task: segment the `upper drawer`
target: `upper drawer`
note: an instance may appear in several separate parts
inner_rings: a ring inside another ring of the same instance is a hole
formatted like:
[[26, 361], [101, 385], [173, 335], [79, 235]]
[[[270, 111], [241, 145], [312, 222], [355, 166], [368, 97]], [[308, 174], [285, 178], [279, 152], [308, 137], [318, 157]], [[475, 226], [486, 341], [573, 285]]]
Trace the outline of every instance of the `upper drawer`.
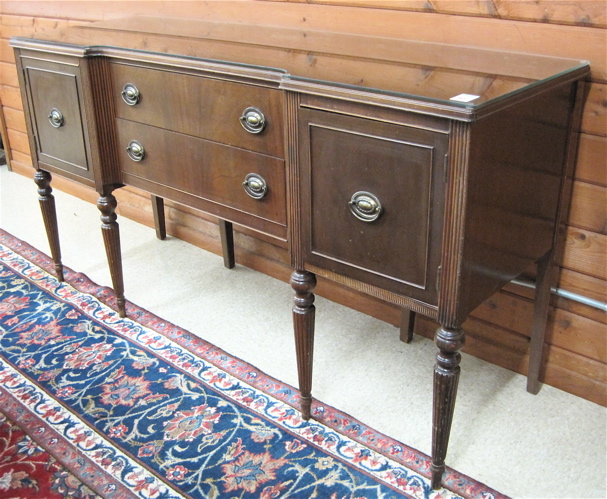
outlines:
[[83, 95], [80, 78], [80, 70], [78, 66], [46, 60], [21, 57], [25, 78], [25, 91], [28, 108], [26, 112], [33, 134], [36, 139], [37, 161], [66, 173], [92, 180], [93, 175], [90, 167], [86, 142]]
[[[113, 94], [116, 116], [122, 118], [270, 155], [281, 158], [285, 157], [283, 126], [283, 93], [275, 89], [243, 83], [238, 83], [198, 76], [119, 63], [111, 63]], [[246, 130], [241, 121], [244, 111], [252, 107], [261, 112], [265, 123], [261, 132], [255, 133]], [[136, 95], [129, 105], [122, 96], [126, 86], [130, 84], [130, 95]]]

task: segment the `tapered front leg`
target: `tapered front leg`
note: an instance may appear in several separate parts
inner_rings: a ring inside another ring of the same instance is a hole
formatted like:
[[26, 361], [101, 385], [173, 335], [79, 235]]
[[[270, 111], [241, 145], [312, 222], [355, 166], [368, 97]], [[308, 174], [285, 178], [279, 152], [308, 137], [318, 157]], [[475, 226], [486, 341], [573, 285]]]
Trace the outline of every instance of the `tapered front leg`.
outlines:
[[116, 304], [120, 317], [126, 317], [124, 290], [122, 266], [119, 229], [119, 224], [116, 222], [117, 218], [115, 211], [118, 203], [112, 193], [113, 188], [106, 191], [98, 199], [97, 206], [101, 213], [101, 226], [104, 243], [116, 300]]
[[460, 366], [461, 356], [459, 352], [464, 343], [464, 331], [460, 328], [453, 328], [439, 327], [436, 332], [435, 341], [439, 350], [437, 354], [434, 375], [434, 380], [432, 462], [432, 488], [437, 489], [441, 487], [442, 477], [445, 470], [445, 461], [452, 422], [460, 372]]
[[52, 257], [57, 278], [60, 282], [64, 282], [64, 277], [58, 230], [55, 201], [50, 184], [52, 180], [52, 176], [49, 172], [42, 170], [37, 170], [34, 176], [34, 180], [38, 187], [39, 201], [45, 227]]
[[314, 296], [312, 292], [316, 285], [316, 276], [310, 272], [297, 270], [292, 273], [291, 280], [291, 285], [295, 292], [293, 315], [300, 395], [301, 399], [301, 412], [304, 419], [309, 421], [311, 413], [311, 393], [313, 358], [315, 308], [314, 304]]

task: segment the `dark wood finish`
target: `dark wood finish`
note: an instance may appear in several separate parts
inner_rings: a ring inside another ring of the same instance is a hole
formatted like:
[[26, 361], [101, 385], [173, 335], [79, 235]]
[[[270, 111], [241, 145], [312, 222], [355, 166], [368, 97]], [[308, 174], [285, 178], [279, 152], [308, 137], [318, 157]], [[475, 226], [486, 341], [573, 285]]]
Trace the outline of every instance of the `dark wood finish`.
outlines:
[[402, 309], [401, 315], [400, 330], [400, 340], [405, 343], [409, 343], [413, 340], [413, 336], [415, 328], [415, 323], [416, 313], [408, 309]]
[[220, 219], [218, 221], [224, 264], [225, 268], [231, 269], [235, 267], [234, 239], [233, 230], [233, 223]]
[[[61, 55], [47, 54], [41, 57], [37, 53], [26, 50], [17, 50], [17, 67], [20, 85], [25, 89], [22, 95], [24, 109], [28, 112], [26, 123], [35, 168], [59, 174], [88, 185], [93, 185], [93, 171], [91, 167], [88, 140], [87, 116], [85, 110], [79, 58]], [[57, 127], [52, 126], [48, 117], [53, 109], [59, 111], [63, 117], [61, 125]]]
[[[85, 138], [83, 126], [82, 91], [79, 84], [77, 68], [64, 64], [46, 61], [24, 59], [26, 61], [25, 67], [26, 81], [29, 86], [27, 95], [31, 96], [31, 104], [32, 112], [35, 117], [34, 126], [37, 139], [39, 161], [49, 164], [86, 178], [92, 178], [92, 171], [89, 167], [85, 144]], [[60, 111], [63, 116], [63, 123], [57, 128], [53, 127], [49, 121], [48, 117], [52, 109]]]
[[116, 301], [116, 307], [119, 313], [120, 317], [126, 317], [126, 302], [124, 294], [124, 290], [122, 264], [120, 244], [119, 227], [115, 210], [117, 206], [117, 201], [110, 188], [108, 191], [103, 193], [98, 199], [97, 206], [101, 213], [101, 229], [111, 275]]
[[[117, 118], [116, 125], [118, 139], [119, 163], [123, 173], [122, 179], [127, 183], [145, 188], [154, 194], [214, 213], [223, 218], [278, 236], [284, 236], [286, 225], [286, 201], [284, 160], [166, 130]], [[243, 182], [249, 173], [261, 175], [268, 184], [268, 193], [261, 199], [252, 199], [243, 188]], [[126, 150], [131, 140], [136, 140], [142, 144], [145, 150], [145, 158], [137, 163], [129, 157]]]
[[[527, 379], [527, 391], [536, 395], [540, 389], [540, 378], [545, 360], [545, 339], [551, 303], [551, 290], [558, 282], [555, 270], [555, 263], [556, 259], [562, 260], [566, 240], [564, 236], [566, 229], [565, 224], [566, 216], [570, 209], [575, 162], [577, 155], [578, 137], [586, 86], [584, 82], [579, 82], [571, 88], [572, 96], [568, 99], [562, 99], [561, 105], [567, 105], [572, 106], [567, 128], [563, 132], [563, 125], [559, 123], [556, 127], [561, 135], [565, 132], [568, 139], [564, 144], [554, 144], [565, 148], [559, 157], [564, 157], [562, 171], [557, 172], [561, 177], [559, 197], [555, 208], [556, 212], [552, 246], [548, 252], [538, 260], [535, 296], [535, 303], [529, 352], [529, 363]], [[550, 126], [555, 127], [554, 119]]]
[[[225, 267], [231, 269], [235, 267], [234, 236], [233, 233], [233, 224], [224, 220], [219, 219], [218, 222], [220, 237], [222, 248], [222, 253]], [[164, 205], [164, 198], [152, 194], [151, 197], [153, 218], [157, 238], [161, 240], [166, 239], [167, 234], [166, 227], [166, 223]]]
[[[589, 2], [602, 7], [600, 19], [588, 11], [588, 0], [576, 0], [568, 3], [542, 2], [535, 4], [506, 1], [499, 4], [499, 19], [494, 11], [473, 18], [489, 5], [445, 2], [446, 11], [435, 2], [436, 12], [427, 11], [428, 4], [418, 3], [425, 12], [404, 12], [392, 1], [388, 9], [376, 9], [382, 3], [371, 1], [368, 8], [263, 2], [234, 2], [221, 0], [210, 3], [166, 2], [73, 2], [67, 15], [62, 2], [2, 2], [0, 64], [1, 98], [8, 131], [5, 143], [12, 151], [12, 171], [29, 178], [33, 175], [28, 141], [14, 54], [8, 47], [11, 36], [34, 37], [42, 30], [62, 28], [73, 24], [121, 16], [148, 15], [152, 10], [157, 16], [199, 18], [215, 21], [271, 23], [302, 29], [342, 31], [471, 45], [513, 52], [525, 51], [590, 60], [592, 68], [591, 94], [584, 107], [584, 127], [580, 136], [580, 152], [575, 171], [577, 181], [605, 185], [605, 115], [601, 97], [605, 92], [605, 54], [604, 31], [595, 27], [604, 25], [605, 15], [604, 2]], [[585, 223], [584, 210], [591, 210], [590, 219], [594, 221], [598, 207], [575, 199], [587, 191], [576, 187], [573, 194], [566, 269], [558, 258], [560, 288], [605, 302], [607, 288], [604, 275], [605, 237]], [[546, 383], [585, 399], [606, 405], [604, 341], [583, 355], [567, 346], [562, 350], [552, 343], [558, 337], [547, 335]], [[288, 281], [291, 271], [283, 266], [291, 257], [285, 250], [288, 241], [278, 241], [239, 227], [240, 236], [236, 241], [242, 264]], [[467, 341], [466, 352], [524, 375], [527, 371], [527, 361], [509, 362], [510, 354], [494, 341], [509, 334], [508, 325], [519, 309], [502, 309], [477, 325], [477, 330], [484, 331], [487, 342]], [[557, 315], [549, 319], [550, 327], [565, 331], [563, 324], [585, 322], [584, 327], [572, 326], [577, 333], [565, 332], [559, 338], [576, 337], [569, 345], [587, 345], [593, 343], [597, 331], [602, 334], [605, 314], [601, 311], [565, 298], [557, 298], [553, 300]], [[166, 216], [175, 236], [203, 248], [219, 252], [216, 236], [215, 218], [182, 205], [171, 204]], [[395, 325], [399, 323], [400, 307], [323, 279], [316, 293]], [[131, 187], [120, 191], [119, 201], [122, 215], [150, 226], [149, 194]], [[52, 187], [94, 203], [98, 195], [81, 184], [54, 174]], [[516, 285], [507, 285], [513, 293], [520, 294], [526, 289]], [[517, 16], [527, 10], [536, 10], [541, 15]], [[526, 336], [531, 322], [531, 313], [527, 324], [520, 321]], [[584, 228], [585, 245], [575, 228]], [[427, 335], [431, 339], [436, 328], [434, 324]], [[353, 4], [353, 0], [335, 0], [343, 4]], [[543, 22], [520, 22], [520, 18]], [[600, 373], [598, 377], [588, 377], [588, 373]], [[405, 9], [416, 8], [409, 2]]]
[[535, 302], [531, 340], [529, 349], [530, 355], [527, 382], [527, 391], [533, 394], [538, 394], [540, 387], [540, 372], [542, 368], [542, 363], [544, 359], [544, 341], [549, 310], [550, 302], [550, 290], [552, 281], [553, 263], [554, 252], [550, 251], [538, 261], [537, 276], [535, 294]]
[[433, 489], [439, 489], [445, 469], [445, 460], [452, 423], [459, 380], [461, 355], [458, 351], [464, 346], [464, 331], [460, 328], [439, 327], [436, 332], [435, 341], [439, 350], [436, 357], [436, 363], [434, 371], [432, 453], [431, 480]]
[[115, 112], [112, 101], [108, 99], [108, 95], [111, 90], [110, 83], [107, 76], [109, 72], [109, 62], [107, 58], [93, 57], [88, 59], [86, 64], [82, 64], [82, 77], [83, 87], [90, 90], [83, 92], [83, 100], [87, 117], [88, 138], [90, 145], [90, 155], [96, 191], [102, 196], [108, 186], [118, 187], [122, 185], [121, 173], [119, 166], [114, 121]]
[[[114, 63], [110, 65], [113, 86], [112, 91], [117, 117], [214, 141], [228, 144], [277, 157], [284, 157], [283, 120], [283, 106], [282, 93], [276, 89], [253, 85], [248, 85], [185, 73], [185, 69], [179, 72]], [[264, 115], [268, 124], [261, 134], [251, 134], [241, 126], [240, 119], [243, 111], [249, 107], [257, 107]], [[132, 106], [126, 104], [120, 95], [126, 83], [134, 84], [140, 92], [140, 102]]]
[[57, 218], [56, 213], [55, 200], [50, 186], [52, 178], [51, 174], [43, 170], [37, 170], [34, 176], [34, 180], [38, 188], [39, 202], [45, 227], [57, 278], [60, 282], [64, 281], [63, 265], [61, 259], [61, 254]]
[[167, 234], [166, 229], [166, 223], [164, 207], [164, 198], [151, 194], [152, 211], [154, 220], [154, 225], [156, 233], [157, 238], [161, 240], [165, 239]]
[[[106, 103], [107, 88], [104, 76], [107, 72], [107, 61], [100, 58], [84, 62], [82, 49], [70, 47], [60, 53], [55, 53], [51, 50], [42, 53], [31, 49], [15, 50], [20, 84], [25, 91], [22, 95], [24, 107], [27, 111], [27, 128], [36, 169], [35, 180], [39, 187], [40, 204], [58, 279], [64, 279], [56, 217], [55, 201], [52, 193], [50, 171], [87, 185], [95, 186], [100, 196], [98, 206], [102, 213], [102, 230], [118, 309], [121, 316], [125, 316], [125, 303], [118, 226], [115, 213], [116, 201], [111, 192], [118, 181], [115, 140], [110, 120], [113, 115], [112, 107]], [[54, 127], [51, 118], [53, 112], [59, 117]]]
[[314, 339], [315, 317], [314, 295], [313, 291], [316, 285], [316, 276], [309, 272], [295, 270], [291, 277], [291, 285], [295, 292], [293, 311], [293, 316], [300, 396], [300, 408], [303, 419], [309, 420], [311, 415], [312, 394], [311, 396]]
[[[302, 413], [307, 420], [311, 413], [316, 274], [438, 320], [434, 397], [432, 484], [437, 489], [441, 483], [455, 403], [464, 335], [462, 326], [473, 309], [534, 262], [553, 251], [561, 217], [565, 173], [574, 151], [567, 144], [573, 128], [574, 106], [581, 106], [575, 83], [590, 72], [584, 63], [524, 54], [499, 53], [490, 50], [325, 30], [304, 30], [285, 27], [138, 17], [41, 35], [73, 46], [18, 39], [13, 43], [22, 50], [52, 52], [54, 57], [75, 58], [82, 73], [84, 110], [91, 123], [81, 122], [91, 156], [106, 249], [121, 314], [125, 311], [114, 189], [126, 183], [219, 217], [227, 266], [230, 262], [232, 221], [288, 244], [292, 269], [291, 285], [296, 294], [293, 313]], [[238, 121], [244, 106], [260, 107], [269, 122], [261, 134], [249, 134]], [[267, 192], [257, 200], [247, 195], [241, 186], [248, 172], [267, 180]], [[540, 285], [533, 345], [544, 344], [538, 333], [545, 329], [546, 285]], [[125, 83], [136, 84], [141, 100], [131, 107], [121, 100]], [[465, 91], [477, 94], [474, 105], [463, 105], [450, 98]], [[127, 152], [136, 139], [146, 151], [133, 159]], [[359, 213], [347, 204], [356, 192], [364, 194], [356, 203]], [[247, 66], [271, 62], [278, 70]], [[409, 339], [414, 313], [400, 323], [407, 322]], [[548, 275], [544, 259], [539, 274]], [[541, 362], [541, 348], [532, 354]], [[40, 111], [29, 111], [34, 122]]]
[[575, 85], [568, 85], [539, 95], [532, 102], [524, 101], [472, 124], [470, 142], [467, 151], [468, 176], [464, 236], [462, 279], [463, 291], [468, 300], [460, 302], [458, 316], [462, 319], [502, 286], [530, 267], [554, 246], [555, 231], [559, 229], [558, 210], [567, 158], [566, 154], [571, 124], [571, 110], [575, 97]]
[[[444, 168], [447, 150], [447, 136], [424, 129], [416, 122], [414, 127], [398, 126], [382, 122], [383, 114], [376, 110], [375, 119], [364, 120], [345, 115], [349, 108], [343, 103], [339, 113], [320, 113], [304, 109], [300, 111], [300, 171], [303, 232], [301, 238], [305, 262], [432, 305], [437, 303], [437, 271], [440, 261], [444, 179]], [[368, 191], [379, 199], [383, 210], [378, 219], [371, 222], [361, 221], [352, 214], [348, 204], [352, 195], [360, 191]]]

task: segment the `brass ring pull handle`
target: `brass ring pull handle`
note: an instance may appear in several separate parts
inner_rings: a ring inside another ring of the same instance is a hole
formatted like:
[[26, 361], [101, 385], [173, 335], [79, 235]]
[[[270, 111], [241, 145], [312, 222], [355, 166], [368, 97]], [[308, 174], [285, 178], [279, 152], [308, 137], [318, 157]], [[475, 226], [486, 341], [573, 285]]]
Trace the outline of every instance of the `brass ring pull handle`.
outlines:
[[121, 93], [123, 101], [127, 104], [133, 106], [139, 103], [141, 98], [140, 93], [138, 89], [135, 85], [131, 83], [125, 84]]
[[62, 114], [58, 109], [54, 108], [52, 108], [48, 116], [49, 121], [51, 125], [55, 128], [59, 128], [64, 125], [64, 118]]
[[264, 129], [266, 125], [266, 120], [264, 115], [259, 109], [252, 107], [247, 107], [243, 112], [240, 118], [241, 123], [245, 130], [246, 130], [250, 133], [256, 134], [261, 133]]
[[143, 160], [145, 156], [145, 152], [144, 148], [141, 143], [135, 140], [131, 140], [129, 144], [126, 149], [128, 155], [129, 155], [130, 159], [136, 162], [139, 162]]
[[378, 219], [382, 213], [383, 209], [379, 200], [376, 196], [368, 192], [362, 191], [354, 193], [348, 204], [353, 215], [360, 220], [366, 222], [372, 222]]
[[263, 198], [267, 193], [268, 188], [265, 179], [259, 175], [251, 173], [245, 177], [243, 184], [244, 189], [247, 194], [253, 198], [258, 200]]

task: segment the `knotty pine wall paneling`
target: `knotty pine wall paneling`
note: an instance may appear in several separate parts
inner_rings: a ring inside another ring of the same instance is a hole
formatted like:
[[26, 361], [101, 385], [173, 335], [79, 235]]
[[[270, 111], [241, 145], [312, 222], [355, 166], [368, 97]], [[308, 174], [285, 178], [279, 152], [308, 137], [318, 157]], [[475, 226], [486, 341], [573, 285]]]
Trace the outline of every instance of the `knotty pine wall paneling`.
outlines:
[[[590, 60], [592, 69], [582, 121], [564, 254], [560, 262], [559, 288], [607, 303], [607, 1], [513, 0], [259, 0], [193, 2], [171, 1], [77, 1], [2, 1], [0, 5], [0, 103], [5, 127], [2, 132], [12, 170], [32, 178], [33, 172], [14, 58], [9, 42], [11, 36], [33, 36], [40, 31], [100, 20], [141, 14], [180, 17], [199, 16], [209, 20], [253, 20], [259, 23], [283, 24], [302, 29], [326, 29], [470, 45]], [[546, 383], [602, 405], [607, 405], [607, 315], [603, 310], [554, 295], [550, 315], [546, 363], [542, 378]], [[532, 290], [515, 284], [509, 284], [477, 309], [465, 325], [468, 335], [465, 352], [520, 373], [526, 373], [533, 301]], [[277, 247], [249, 232], [236, 233], [236, 258], [239, 263], [286, 281], [290, 274], [285, 248]], [[167, 223], [169, 233], [211, 251], [220, 252], [216, 219], [167, 201]], [[401, 313], [396, 307], [321, 280], [317, 293], [396, 325]], [[148, 195], [131, 187], [117, 190], [119, 214], [152, 226], [151, 206]], [[54, 187], [95, 203], [97, 196], [94, 191], [56, 177]], [[436, 324], [421, 317], [416, 323], [416, 333], [432, 338]], [[389, 327], [386, 334], [398, 334]]]

